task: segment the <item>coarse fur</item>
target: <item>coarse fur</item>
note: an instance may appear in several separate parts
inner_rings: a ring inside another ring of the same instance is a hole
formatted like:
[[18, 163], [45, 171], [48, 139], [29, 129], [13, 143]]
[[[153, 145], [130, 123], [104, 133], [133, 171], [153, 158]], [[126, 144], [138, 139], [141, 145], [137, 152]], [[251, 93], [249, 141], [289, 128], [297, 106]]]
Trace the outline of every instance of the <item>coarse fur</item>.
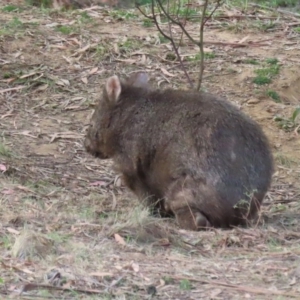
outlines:
[[147, 73], [138, 72], [123, 81], [116, 76], [108, 78], [101, 97], [93, 115], [84, 143], [87, 152], [101, 159], [112, 158], [119, 171], [123, 174], [125, 183], [138, 197], [141, 201], [153, 207], [163, 215], [175, 215], [180, 227], [192, 230], [209, 227], [228, 227], [246, 224], [248, 220], [257, 215], [264, 197], [270, 185], [273, 171], [273, 159], [267, 138], [258, 124], [229, 102], [208, 93], [170, 89], [156, 90], [149, 87]]

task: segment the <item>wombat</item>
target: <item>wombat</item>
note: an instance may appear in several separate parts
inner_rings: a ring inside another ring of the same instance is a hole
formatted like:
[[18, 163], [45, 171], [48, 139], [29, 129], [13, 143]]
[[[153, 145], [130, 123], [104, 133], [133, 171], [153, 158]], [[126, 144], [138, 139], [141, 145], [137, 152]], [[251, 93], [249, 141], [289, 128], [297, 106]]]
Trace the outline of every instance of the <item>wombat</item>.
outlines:
[[101, 159], [112, 158], [117, 168], [123, 175], [125, 184], [147, 205], [154, 207], [162, 215], [174, 215], [180, 227], [191, 230], [213, 227], [227, 228], [239, 225], [246, 225], [248, 220], [256, 216], [265, 195], [270, 185], [273, 171], [273, 159], [268, 141], [260, 126], [231, 103], [208, 93], [173, 89], [155, 90], [149, 86], [147, 73], [138, 72], [125, 79], [114, 76], [108, 78], [104, 87], [102, 97], [99, 101], [91, 120], [84, 143], [87, 152]]

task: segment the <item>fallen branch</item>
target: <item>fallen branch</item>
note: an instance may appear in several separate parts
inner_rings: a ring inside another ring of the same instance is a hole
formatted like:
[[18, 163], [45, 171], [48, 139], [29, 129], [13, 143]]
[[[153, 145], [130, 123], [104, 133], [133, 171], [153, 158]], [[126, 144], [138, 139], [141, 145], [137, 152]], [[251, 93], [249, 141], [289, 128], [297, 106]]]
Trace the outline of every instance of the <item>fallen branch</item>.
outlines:
[[274, 39], [268, 39], [268, 40], [253, 42], [249, 41], [248, 43], [235, 43], [219, 42], [209, 41], [205, 41], [205, 44], [216, 45], [226, 46], [239, 47], [256, 46], [269, 46], [269, 44], [265, 44], [266, 41], [269, 41]]
[[297, 298], [299, 299], [299, 294], [296, 294], [288, 292], [270, 290], [262, 288], [259, 288], [247, 286], [237, 285], [219, 281], [213, 281], [198, 279], [190, 277], [178, 276], [171, 276], [171, 278], [179, 280], [188, 280], [201, 283], [202, 284], [209, 284], [217, 286], [224, 286], [222, 287], [233, 289], [237, 291], [252, 293], [259, 294], [270, 295], [274, 295], [287, 296]]
[[268, 7], [254, 3], [249, 3], [250, 6], [251, 4], [251, 6], [267, 10], [280, 13], [282, 14], [291, 15], [295, 17], [296, 17], [300, 18], [300, 14], [299, 13], [295, 13], [281, 9], [276, 9], [269, 7]]
[[[218, 16], [214, 16], [214, 19], [226, 19], [237, 18], [242, 19], [246, 18], [253, 19], [264, 19], [268, 20], [273, 19], [277, 19], [277, 17], [265, 16], [246, 15], [220, 15]], [[193, 17], [192, 15], [191, 17]]]
[[48, 284], [29, 283], [24, 285], [23, 286], [20, 293], [21, 296], [23, 292], [39, 289], [57, 290], [64, 291], [73, 292], [75, 291], [76, 292], [88, 294], [101, 294], [105, 293], [105, 291], [93, 289], [88, 289], [64, 287], [48, 285]]

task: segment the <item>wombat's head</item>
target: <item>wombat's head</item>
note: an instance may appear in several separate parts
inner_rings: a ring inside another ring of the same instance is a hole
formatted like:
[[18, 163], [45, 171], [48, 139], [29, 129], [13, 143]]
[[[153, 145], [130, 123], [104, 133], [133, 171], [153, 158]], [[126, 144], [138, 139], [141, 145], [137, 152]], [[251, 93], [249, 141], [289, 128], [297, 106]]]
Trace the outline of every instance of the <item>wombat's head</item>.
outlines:
[[118, 76], [113, 76], [107, 79], [106, 83], [103, 89], [103, 94], [98, 103], [92, 116], [88, 130], [85, 139], [84, 144], [86, 151], [96, 157], [103, 159], [111, 158], [114, 154], [117, 146], [117, 139], [115, 136], [115, 130], [111, 128], [112, 126], [112, 121], [115, 116], [114, 114], [118, 106], [125, 100], [124, 94], [128, 94], [128, 89], [130, 94], [129, 96], [134, 97], [134, 93], [135, 89], [148, 89], [148, 74], [141, 72], [131, 75], [129, 78], [121, 80]]

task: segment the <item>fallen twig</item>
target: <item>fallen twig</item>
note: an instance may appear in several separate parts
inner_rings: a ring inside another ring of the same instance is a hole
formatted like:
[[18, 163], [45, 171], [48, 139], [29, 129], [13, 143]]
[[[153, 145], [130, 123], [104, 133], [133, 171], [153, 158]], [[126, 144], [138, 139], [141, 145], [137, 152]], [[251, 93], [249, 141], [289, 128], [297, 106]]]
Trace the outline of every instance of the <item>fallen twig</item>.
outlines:
[[3, 93], [12, 91], [19, 90], [27, 87], [25, 86], [16, 86], [18, 87], [9, 88], [1, 90], [0, 89], [0, 93]]
[[39, 289], [57, 290], [64, 291], [73, 292], [75, 291], [76, 292], [88, 294], [101, 294], [106, 293], [105, 291], [93, 289], [85, 289], [79, 288], [73, 287], [75, 288], [66, 287], [54, 286], [46, 284], [30, 283], [23, 285], [22, 289], [21, 290], [20, 295], [24, 292]]

